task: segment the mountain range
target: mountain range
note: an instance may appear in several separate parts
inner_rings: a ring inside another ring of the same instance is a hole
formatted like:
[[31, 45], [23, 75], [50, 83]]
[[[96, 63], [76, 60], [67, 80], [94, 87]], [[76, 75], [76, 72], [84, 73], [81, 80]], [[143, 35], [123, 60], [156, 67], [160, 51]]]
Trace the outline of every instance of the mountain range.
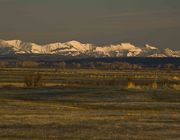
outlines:
[[176, 51], [168, 48], [166, 49], [160, 49], [156, 47], [148, 45], [145, 45], [141, 47], [138, 47], [130, 43], [124, 43], [113, 45], [109, 45], [99, 46], [91, 44], [84, 44], [77, 41], [71, 41], [63, 43], [54, 43], [43, 45], [39, 45], [35, 43], [28, 42], [24, 42], [20, 40], [0, 40], [0, 55], [24, 54], [53, 54], [67, 56], [79, 56], [100, 57], [180, 57], [180, 50]]

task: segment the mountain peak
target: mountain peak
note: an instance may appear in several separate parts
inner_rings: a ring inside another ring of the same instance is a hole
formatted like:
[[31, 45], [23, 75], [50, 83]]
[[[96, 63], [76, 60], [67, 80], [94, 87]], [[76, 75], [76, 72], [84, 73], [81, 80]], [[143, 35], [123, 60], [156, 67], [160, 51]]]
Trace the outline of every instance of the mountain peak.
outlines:
[[146, 49], [153, 50], [158, 50], [158, 48], [147, 44], [145, 46]]
[[83, 44], [81, 42], [74, 40], [72, 40], [65, 43], [72, 44]]
[[79, 46], [83, 45], [81, 42], [74, 40], [70, 41], [64, 43], [70, 45], [75, 46]]

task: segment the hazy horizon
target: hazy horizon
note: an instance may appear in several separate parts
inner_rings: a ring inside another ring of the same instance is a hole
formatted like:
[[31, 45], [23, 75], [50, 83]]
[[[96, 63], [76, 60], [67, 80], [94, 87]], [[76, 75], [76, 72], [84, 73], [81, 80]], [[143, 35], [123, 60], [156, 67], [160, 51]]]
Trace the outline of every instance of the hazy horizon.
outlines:
[[149, 44], [161, 48], [179, 49], [180, 20], [180, 0], [158, 0], [154, 1], [144, 0], [82, 0], [30, 0], [0, 0], [0, 14], [1, 18], [0, 27], [0, 39], [10, 40], [13, 39], [18, 39], [39, 44], [44, 44], [56, 42], [64, 42], [72, 40], [76, 40], [85, 43], [90, 43], [98, 45], [111, 44], [126, 42], [141, 46], [145, 44]]

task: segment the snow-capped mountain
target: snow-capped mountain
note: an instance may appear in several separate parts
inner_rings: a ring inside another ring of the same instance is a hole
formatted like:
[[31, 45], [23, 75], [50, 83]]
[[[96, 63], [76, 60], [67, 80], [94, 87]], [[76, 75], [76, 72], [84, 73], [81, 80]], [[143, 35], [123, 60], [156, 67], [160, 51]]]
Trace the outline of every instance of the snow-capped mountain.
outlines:
[[161, 50], [156, 47], [148, 45], [146, 45], [143, 47], [138, 47], [134, 45], [129, 43], [125, 43], [114, 45], [96, 46], [92, 44], [84, 44], [77, 41], [71, 41], [63, 43], [53, 43], [45, 45], [40, 45], [33, 43], [28, 42], [24, 42], [20, 40], [10, 40], [6, 41], [4, 40], [0, 40], [0, 55], [17, 54], [52, 54], [68, 56], [80, 56], [103, 57], [180, 57], [180, 49], [179, 51], [175, 51], [167, 48], [168, 49]]
[[94, 53], [98, 55], [99, 54], [103, 55], [102, 56], [114, 57], [118, 57], [129, 56], [127, 57], [134, 56], [138, 56], [142, 51], [142, 49], [134, 46], [135, 45], [133, 45], [129, 43], [121, 43], [123, 44], [113, 45], [100, 47], [96, 47], [93, 51]]

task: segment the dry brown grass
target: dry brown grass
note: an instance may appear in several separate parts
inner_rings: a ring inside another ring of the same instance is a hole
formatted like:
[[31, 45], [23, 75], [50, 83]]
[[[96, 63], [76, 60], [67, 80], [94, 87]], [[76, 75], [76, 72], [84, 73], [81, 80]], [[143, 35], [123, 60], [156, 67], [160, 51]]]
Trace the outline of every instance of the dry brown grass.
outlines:
[[167, 139], [179, 139], [180, 119], [180, 97], [178, 92], [166, 91], [153, 92], [147, 91], [146, 92], [129, 90], [123, 90], [105, 87], [107, 88], [83, 89], [84, 88], [75, 89], [52, 89], [46, 90], [32, 89], [0, 90], [0, 115], [1, 113], [0, 122], [0, 139], [4, 140], [5, 139], [19, 140], [24, 139], [38, 140], [45, 139], [53, 139], [57, 140], [62, 139], [72, 140], [83, 139], [92, 139], [96, 140], [103, 139], [122, 139], [126, 140], [133, 139], [137, 140]]

